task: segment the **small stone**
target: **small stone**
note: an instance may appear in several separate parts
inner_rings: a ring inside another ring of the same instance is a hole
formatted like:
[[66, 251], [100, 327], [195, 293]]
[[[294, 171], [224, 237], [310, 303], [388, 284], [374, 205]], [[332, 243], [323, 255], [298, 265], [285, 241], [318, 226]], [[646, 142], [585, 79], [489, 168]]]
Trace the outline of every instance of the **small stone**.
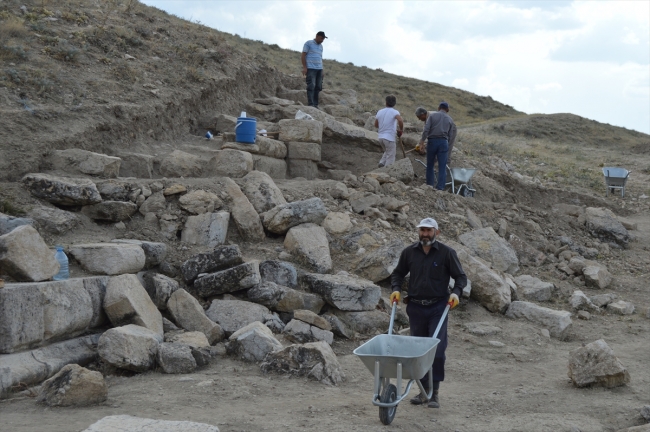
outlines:
[[641, 416], [648, 422], [650, 422], [650, 405], [645, 405], [641, 410]]
[[548, 329], [541, 329], [540, 332], [542, 336], [546, 338], [550, 338], [550, 333]]
[[577, 316], [580, 319], [585, 320], [589, 320], [591, 319], [591, 315], [589, 312], [581, 310], [582, 311], [578, 311]]
[[619, 301], [607, 304], [607, 311], [613, 314], [624, 315], [630, 315], [634, 313], [635, 308], [632, 303], [623, 301], [624, 300], [619, 300]]
[[505, 345], [505, 344], [499, 341], [489, 341], [488, 343], [493, 346], [496, 347], [504, 347]]
[[184, 186], [180, 184], [175, 184], [171, 186], [164, 189], [163, 194], [165, 196], [169, 196], [182, 193], [187, 192], [187, 188]]
[[55, 375], [43, 383], [38, 400], [45, 403], [49, 406], [85, 406], [94, 405], [103, 402], [107, 399], [107, 386], [101, 373], [96, 371], [91, 371], [76, 364], [70, 364], [65, 366]]

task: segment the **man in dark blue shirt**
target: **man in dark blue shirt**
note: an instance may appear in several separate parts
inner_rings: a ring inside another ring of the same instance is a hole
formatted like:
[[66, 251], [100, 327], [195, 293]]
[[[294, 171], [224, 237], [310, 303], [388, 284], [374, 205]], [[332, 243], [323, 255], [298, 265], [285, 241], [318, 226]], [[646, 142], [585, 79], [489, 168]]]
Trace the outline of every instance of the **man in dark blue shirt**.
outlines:
[[[407, 306], [406, 311], [409, 317], [411, 336], [432, 337], [449, 301], [452, 309], [458, 305], [461, 292], [468, 282], [455, 251], [435, 239], [440, 233], [437, 222], [431, 218], [424, 218], [419, 225], [419, 241], [409, 246], [403, 250], [397, 265], [391, 276], [392, 293], [390, 299], [399, 301], [401, 287], [405, 277], [410, 273], [407, 296], [403, 299]], [[444, 380], [445, 351], [447, 346], [447, 317], [444, 322], [437, 337], [441, 341], [438, 345], [432, 367], [433, 391], [431, 400], [421, 393], [410, 401], [417, 405], [428, 403], [428, 407], [436, 408], [440, 407], [438, 393], [440, 381]], [[428, 394], [428, 374], [420, 380]], [[456, 281], [450, 295], [449, 291], [450, 276]]]

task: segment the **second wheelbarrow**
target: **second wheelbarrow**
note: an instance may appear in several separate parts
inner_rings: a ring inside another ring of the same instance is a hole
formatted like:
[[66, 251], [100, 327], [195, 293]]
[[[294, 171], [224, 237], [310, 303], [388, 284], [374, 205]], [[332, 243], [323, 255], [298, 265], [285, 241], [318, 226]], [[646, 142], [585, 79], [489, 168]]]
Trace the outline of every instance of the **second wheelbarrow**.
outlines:
[[[429, 374], [429, 390], [428, 395], [420, 381], [432, 367], [437, 347], [440, 341], [437, 337], [451, 306], [450, 302], [446, 307], [432, 338], [424, 337], [402, 336], [392, 334], [397, 302], [393, 303], [388, 334], [377, 335], [353, 351], [374, 375], [374, 394], [372, 404], [379, 407], [379, 417], [381, 422], [386, 425], [390, 424], [395, 417], [397, 406], [409, 393], [413, 384], [417, 383], [420, 391], [430, 399], [433, 392], [433, 380], [432, 373]], [[403, 393], [402, 388], [403, 380], [409, 380]], [[396, 384], [391, 383], [390, 379], [396, 379]]]

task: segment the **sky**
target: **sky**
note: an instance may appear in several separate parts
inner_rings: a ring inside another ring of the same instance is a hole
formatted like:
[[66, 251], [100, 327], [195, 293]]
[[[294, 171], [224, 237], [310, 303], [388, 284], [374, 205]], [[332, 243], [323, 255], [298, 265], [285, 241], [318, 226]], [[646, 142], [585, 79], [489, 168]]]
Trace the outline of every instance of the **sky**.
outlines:
[[[183, 18], [226, 32], [301, 52], [305, 40], [313, 39], [317, 31], [324, 31], [328, 37], [323, 44], [325, 58], [434, 82], [487, 96], [527, 113], [571, 113], [602, 122], [650, 134], [650, 1], [566, 1], [562, 0], [442, 1], [209, 1], [142, 0], [142, 2]], [[300, 62], [297, 56], [296, 73], [300, 72]]]

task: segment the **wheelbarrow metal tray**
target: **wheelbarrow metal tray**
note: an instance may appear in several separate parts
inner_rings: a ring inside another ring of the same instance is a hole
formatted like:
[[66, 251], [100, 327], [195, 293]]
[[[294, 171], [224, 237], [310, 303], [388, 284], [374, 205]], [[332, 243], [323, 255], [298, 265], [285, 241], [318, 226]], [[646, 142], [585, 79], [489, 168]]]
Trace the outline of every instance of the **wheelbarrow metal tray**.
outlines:
[[451, 173], [453, 177], [454, 181], [462, 183], [467, 183], [472, 177], [476, 171], [476, 169], [468, 168], [450, 168]]
[[606, 180], [607, 186], [624, 186], [629, 175], [629, 171], [623, 168], [609, 167], [604, 167], [602, 170]]
[[437, 346], [440, 340], [436, 338], [389, 335], [384, 334], [376, 336], [356, 349], [352, 352], [358, 356], [368, 369], [374, 374], [375, 368], [375, 361], [379, 359], [380, 367], [380, 376], [386, 378], [397, 378], [397, 362], [402, 363], [402, 379], [421, 379], [429, 371], [434, 360]]

